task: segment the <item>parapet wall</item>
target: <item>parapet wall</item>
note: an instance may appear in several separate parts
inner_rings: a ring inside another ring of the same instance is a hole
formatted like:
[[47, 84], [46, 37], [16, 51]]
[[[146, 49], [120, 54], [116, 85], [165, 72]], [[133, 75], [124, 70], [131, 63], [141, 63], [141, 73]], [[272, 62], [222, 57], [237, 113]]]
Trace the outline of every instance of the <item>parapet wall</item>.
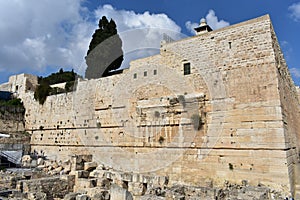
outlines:
[[162, 45], [160, 55], [134, 61], [129, 69], [122, 74], [94, 80], [79, 81], [75, 92], [48, 97], [43, 107], [34, 100], [32, 91], [25, 93], [23, 99], [26, 109], [26, 130], [32, 133], [32, 150], [44, 152], [46, 156], [62, 160], [73, 154], [93, 154], [96, 162], [111, 166], [120, 171], [131, 171], [146, 174], [168, 175], [171, 182], [193, 185], [200, 185], [210, 180], [216, 185], [221, 185], [226, 180], [239, 183], [247, 179], [251, 185], [263, 184], [285, 192], [293, 192], [293, 166], [297, 159], [298, 146], [294, 139], [299, 130], [298, 105], [291, 80], [286, 75], [287, 69], [281, 55], [269, 16], [265, 16], [197, 36]]

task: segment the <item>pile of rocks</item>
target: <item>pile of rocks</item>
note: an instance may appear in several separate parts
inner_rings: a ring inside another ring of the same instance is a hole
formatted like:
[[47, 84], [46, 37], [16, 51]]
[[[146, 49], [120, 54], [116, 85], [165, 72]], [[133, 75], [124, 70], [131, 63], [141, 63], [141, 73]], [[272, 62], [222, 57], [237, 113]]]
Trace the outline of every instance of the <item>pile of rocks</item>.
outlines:
[[271, 190], [268, 187], [261, 185], [255, 187], [248, 185], [247, 181], [243, 181], [240, 185], [228, 183], [226, 180], [222, 188], [213, 187], [213, 182], [208, 182], [206, 187], [196, 187], [180, 185], [170, 185], [168, 176], [158, 176], [149, 174], [127, 173], [114, 170], [112, 167], [107, 167], [92, 161], [92, 155], [74, 155], [68, 160], [63, 162], [59, 161], [52, 161], [40, 158], [36, 159], [29, 157], [23, 157], [23, 164], [29, 166], [36, 165], [35, 169], [43, 174], [38, 176], [33, 173], [30, 180], [22, 180], [25, 176], [17, 178], [14, 174], [13, 178], [4, 173], [4, 180], [9, 180], [1, 185], [9, 185], [17, 191], [10, 195], [9, 199], [37, 199], [43, 200], [48, 199], [83, 200], [131, 200], [135, 199], [144, 200], [171, 200], [175, 199], [180, 200], [215, 199], [221, 200], [234, 199], [252, 200], [255, 199], [259, 200], [270, 199], [268, 200], [286, 199], [281, 194]]
[[21, 191], [20, 186], [23, 180], [24, 181], [33, 178], [38, 178], [46, 176], [47, 175], [42, 172], [34, 169], [30, 169], [14, 168], [15, 169], [10, 169], [7, 171], [0, 171], [0, 199], [5, 199], [5, 197], [9, 199], [14, 199], [11, 197], [16, 196], [20, 196], [21, 194], [22, 199], [24, 199]]
[[272, 191], [268, 188], [264, 186], [258, 186], [254, 187], [254, 186], [245, 185], [229, 184], [226, 180], [223, 188], [203, 187], [193, 187], [189, 186], [177, 185], [171, 187], [163, 188], [157, 188], [148, 192], [150, 193], [145, 195], [139, 200], [169, 200], [173, 199], [184, 200], [190, 200], [209, 199], [226, 200], [230, 199], [251, 200], [276, 200], [280, 199], [283, 200], [286, 198], [276, 191]]
[[68, 174], [71, 170], [71, 164], [70, 160], [63, 161], [49, 160], [42, 158], [43, 157], [34, 158], [29, 155], [26, 155], [22, 157], [22, 166], [26, 168], [36, 168], [36, 169], [44, 172], [52, 176], [57, 175]]
[[[75, 179], [74, 192], [64, 197], [67, 200], [75, 199], [86, 200], [99, 200], [97, 199], [108, 200], [122, 199], [127, 200], [133, 199], [146, 200], [171, 200], [175, 199], [180, 200], [215, 199], [221, 200], [236, 199], [251, 200], [255, 199], [260, 200], [268, 200], [286, 199], [281, 194], [271, 190], [267, 187], [262, 185], [256, 186], [250, 186], [247, 181], [243, 181], [240, 185], [236, 184], [232, 184], [225, 180], [224, 186], [221, 188], [213, 187], [212, 182], [207, 183], [207, 187], [196, 187], [180, 185], [169, 186], [169, 178], [166, 176], [157, 176], [148, 174], [126, 173], [114, 170], [110, 167], [107, 167], [91, 162], [91, 159], [84, 158], [81, 156], [74, 156], [71, 160], [72, 165], [70, 174], [75, 174]], [[89, 160], [89, 162], [84, 162], [84, 160]]]
[[13, 172], [7, 171], [0, 171], [0, 191], [6, 191], [4, 190], [14, 189], [16, 187], [18, 179], [19, 180], [25, 179], [25, 177], [19, 174]]

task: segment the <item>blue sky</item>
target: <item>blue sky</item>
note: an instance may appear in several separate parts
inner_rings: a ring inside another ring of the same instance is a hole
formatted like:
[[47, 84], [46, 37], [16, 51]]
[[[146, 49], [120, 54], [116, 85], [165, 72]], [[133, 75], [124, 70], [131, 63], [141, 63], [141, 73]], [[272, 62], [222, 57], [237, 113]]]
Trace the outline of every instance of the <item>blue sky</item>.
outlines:
[[[136, 34], [135, 30], [149, 28], [167, 29], [188, 36], [194, 34], [190, 31], [202, 18], [206, 18], [209, 24], [215, 29], [234, 24], [266, 14], [270, 15], [275, 31], [294, 80], [296, 84], [300, 86], [300, 41], [299, 37], [300, 29], [300, 1], [292, 0], [271, 1], [253, 0], [229, 0], [225, 1], [215, 0], [204, 1], [194, 0], [117, 0], [12, 0], [10, 1], [0, 1], [0, 75], [0, 83], [7, 82], [9, 76], [13, 74], [24, 73], [43, 75], [58, 71], [59, 68], [70, 69], [83, 73], [85, 68], [84, 59], [91, 37], [98, 23], [99, 18], [104, 15], [114, 19], [117, 24], [119, 33], [129, 32], [131, 36]], [[158, 31], [146, 36], [152, 49], [159, 45]], [[135, 40], [125, 44], [125, 48], [132, 49], [137, 49]], [[141, 57], [152, 53], [149, 51], [143, 51]]]

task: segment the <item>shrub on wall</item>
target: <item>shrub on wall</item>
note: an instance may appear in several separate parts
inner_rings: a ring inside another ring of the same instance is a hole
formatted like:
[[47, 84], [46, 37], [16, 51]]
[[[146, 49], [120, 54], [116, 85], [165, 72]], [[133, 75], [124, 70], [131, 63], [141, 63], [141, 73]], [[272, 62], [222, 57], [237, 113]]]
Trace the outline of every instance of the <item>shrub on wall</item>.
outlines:
[[158, 140], [158, 141], [161, 145], [165, 140], [166, 139], [162, 136], [160, 136]]
[[[36, 89], [34, 95], [35, 100], [39, 101], [39, 102], [42, 106], [46, 100], [47, 96], [59, 94], [66, 92], [70, 92], [75, 90], [75, 80], [77, 76], [77, 75], [73, 70], [64, 72], [61, 68], [58, 73], [53, 73], [47, 77], [43, 78], [44, 77], [38, 77], [38, 81], [39, 85]], [[63, 83], [66, 82], [66, 84], [64, 89], [56, 87], [52, 88], [49, 86], [53, 84]]]
[[23, 114], [25, 113], [25, 109], [22, 101], [20, 100], [22, 99], [17, 98], [13, 98], [9, 100], [8, 101], [0, 100], [0, 113], [3, 114], [6, 112], [11, 113], [23, 113]]
[[51, 91], [51, 87], [47, 84], [40, 84], [36, 89], [34, 95], [35, 100], [39, 101], [39, 102], [42, 106], [46, 100], [47, 96], [49, 96]]

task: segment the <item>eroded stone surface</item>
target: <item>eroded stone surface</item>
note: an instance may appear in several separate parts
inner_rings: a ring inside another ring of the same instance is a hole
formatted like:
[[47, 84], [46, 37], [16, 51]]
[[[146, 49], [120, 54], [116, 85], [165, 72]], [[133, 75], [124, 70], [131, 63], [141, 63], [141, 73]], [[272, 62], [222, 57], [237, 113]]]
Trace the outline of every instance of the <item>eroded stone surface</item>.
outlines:
[[[252, 20], [175, 42], [163, 44], [159, 55], [131, 62], [130, 68], [121, 74], [94, 80], [79, 80], [75, 92], [48, 97], [44, 105], [40, 105], [33, 98], [33, 93], [29, 90], [19, 91], [19, 95], [22, 99], [26, 108], [26, 130], [32, 133], [31, 143], [32, 149], [38, 152], [43, 151], [49, 159], [66, 160], [71, 154], [93, 154], [95, 162], [120, 171], [141, 174], [153, 173], [156, 177], [168, 175], [170, 184], [193, 185], [203, 187], [211, 181], [214, 186], [222, 187], [224, 180], [239, 184], [245, 179], [252, 187], [261, 184], [287, 194], [295, 192], [294, 164], [298, 163], [300, 123], [298, 94], [290, 76], [270, 20], [269, 16], [264, 16]], [[21, 85], [36, 79], [22, 75], [15, 77], [14, 82]], [[72, 166], [71, 171], [81, 170], [85, 168], [78, 159], [77, 166]], [[191, 73], [185, 75], [184, 68], [189, 63]], [[141, 176], [131, 176], [134, 183], [141, 180]], [[107, 179], [113, 179], [113, 173], [105, 173]]]

